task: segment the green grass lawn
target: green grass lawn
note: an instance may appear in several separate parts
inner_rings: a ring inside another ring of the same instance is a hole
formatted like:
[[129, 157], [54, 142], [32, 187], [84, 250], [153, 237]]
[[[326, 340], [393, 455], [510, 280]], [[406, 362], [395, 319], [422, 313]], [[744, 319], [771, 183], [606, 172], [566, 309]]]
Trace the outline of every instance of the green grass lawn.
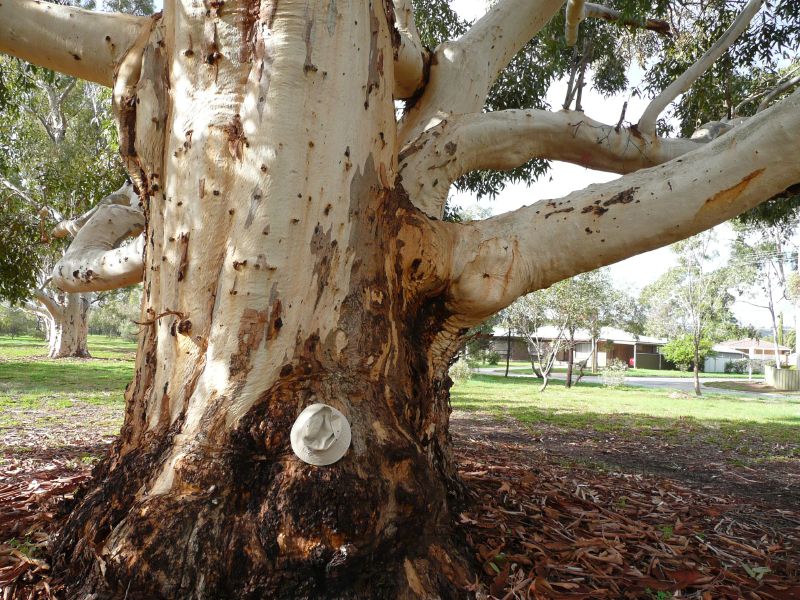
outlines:
[[[136, 343], [121, 339], [98, 335], [88, 335], [88, 349], [93, 358], [133, 360], [136, 349]], [[32, 357], [47, 357], [47, 344], [44, 339], [28, 336], [20, 336], [13, 338], [5, 336], [0, 336], [0, 359], [6, 359]]]
[[[762, 399], [707, 392], [700, 398], [674, 391], [627, 386], [612, 389], [588, 383], [567, 390], [561, 381], [553, 380], [544, 393], [538, 393], [538, 380], [514, 379], [488, 375], [475, 375], [467, 382], [454, 386], [451, 391], [452, 404], [455, 409], [486, 412], [498, 416], [510, 416], [534, 427], [538, 424], [554, 425], [563, 428], [613, 432], [621, 437], [638, 435], [645, 431], [656, 431], [659, 435], [674, 436], [688, 431], [716, 446], [728, 448], [754, 436], [763, 444], [797, 445], [800, 434], [800, 397]], [[791, 451], [800, 457], [800, 448]]]
[[123, 391], [132, 378], [134, 369], [135, 344], [124, 340], [99, 336], [89, 336], [88, 347], [94, 359], [46, 359], [47, 348], [45, 340], [29, 337], [0, 337], [0, 428], [18, 425], [23, 411], [44, 411], [49, 415], [37, 415], [37, 421], [62, 418], [70, 418], [63, 411], [79, 405], [85, 406], [89, 404], [120, 407], [119, 420], [122, 416]]

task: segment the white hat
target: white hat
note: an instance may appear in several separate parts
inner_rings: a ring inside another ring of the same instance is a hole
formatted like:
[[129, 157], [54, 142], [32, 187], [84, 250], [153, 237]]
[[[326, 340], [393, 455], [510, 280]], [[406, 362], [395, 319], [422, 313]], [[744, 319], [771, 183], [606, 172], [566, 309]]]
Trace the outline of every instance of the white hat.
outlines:
[[294, 453], [303, 461], [310, 464], [320, 466], [329, 465], [338, 461], [343, 457], [350, 445], [351, 439], [351, 433], [348, 421], [340, 411], [330, 406], [320, 403], [315, 403], [305, 408], [298, 416], [291, 430], [291, 443]]

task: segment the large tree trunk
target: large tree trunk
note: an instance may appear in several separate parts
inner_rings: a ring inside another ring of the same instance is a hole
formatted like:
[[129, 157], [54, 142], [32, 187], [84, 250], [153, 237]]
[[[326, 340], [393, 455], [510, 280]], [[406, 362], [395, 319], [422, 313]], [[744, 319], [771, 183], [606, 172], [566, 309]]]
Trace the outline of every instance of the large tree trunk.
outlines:
[[[459, 335], [442, 330], [448, 310], [430, 297], [441, 293], [441, 283], [430, 278], [430, 258], [423, 249], [433, 223], [411, 207], [401, 186], [391, 187], [396, 175], [388, 6], [379, 2], [284, 2], [255, 4], [232, 2], [209, 9], [189, 1], [157, 22], [143, 49], [141, 75], [116, 84], [123, 152], [144, 200], [146, 221], [143, 331], [120, 439], [72, 510], [57, 547], [58, 566], [75, 598], [210, 598], [451, 597], [462, 583], [459, 549], [449, 538], [448, 483], [455, 481], [448, 445], [448, 364]], [[341, 410], [352, 426], [352, 444], [344, 459], [326, 468], [304, 464], [292, 453], [288, 435], [300, 410], [319, 401]]]
[[66, 293], [59, 303], [60, 309], [54, 314], [49, 314], [47, 319], [49, 358], [63, 358], [72, 357], [89, 358], [90, 354], [87, 347], [88, 327], [88, 315], [90, 303], [86, 295], [77, 293]]

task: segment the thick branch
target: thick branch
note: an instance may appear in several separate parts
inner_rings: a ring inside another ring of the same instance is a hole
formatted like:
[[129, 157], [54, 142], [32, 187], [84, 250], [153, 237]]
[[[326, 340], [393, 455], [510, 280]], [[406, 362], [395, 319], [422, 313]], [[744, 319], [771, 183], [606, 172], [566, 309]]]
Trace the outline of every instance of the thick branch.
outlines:
[[394, 0], [395, 22], [395, 28], [399, 36], [399, 45], [395, 51], [395, 57], [394, 64], [395, 68], [394, 97], [398, 99], [406, 99], [411, 97], [425, 85], [426, 71], [431, 60], [430, 53], [422, 44], [416, 27], [411, 0]]
[[626, 175], [615, 181], [578, 191], [560, 200], [543, 201], [485, 221], [462, 225], [448, 224], [458, 239], [453, 246], [449, 308], [456, 316], [452, 326], [469, 326], [510, 303], [521, 294], [548, 286], [557, 281], [683, 239], [726, 220], [762, 202], [800, 180], [800, 163], [795, 159], [800, 150], [800, 91], [729, 132], [692, 152], [659, 166]]
[[[118, 204], [108, 204], [100, 207], [77, 233], [72, 243], [53, 271], [53, 281], [59, 288], [69, 292], [103, 291], [132, 285], [141, 281], [143, 274], [144, 235], [140, 233], [144, 226], [144, 217], [141, 210]], [[120, 247], [121, 242], [135, 235], [140, 235], [133, 243]]]
[[75, 237], [80, 229], [92, 218], [101, 207], [113, 204], [125, 206], [140, 210], [139, 206], [140, 202], [138, 197], [135, 193], [132, 184], [127, 183], [118, 190], [105, 197], [92, 208], [88, 211], [73, 219], [63, 220], [56, 225], [50, 234], [55, 238]]
[[654, 99], [650, 103], [639, 120], [638, 127], [641, 132], [654, 133], [658, 117], [671, 102], [681, 94], [687, 91], [693, 83], [709, 69], [712, 65], [727, 49], [735, 41], [747, 30], [752, 19], [761, 7], [765, 0], [750, 0], [728, 29], [724, 33], [701, 58], [674, 81]]
[[800, 85], [800, 75], [798, 75], [778, 85], [773, 89], [769, 91], [759, 105], [756, 112], [761, 112], [767, 108], [773, 100], [796, 85]]
[[568, 0], [566, 5], [565, 14], [565, 38], [568, 46], [574, 46], [577, 42], [580, 24], [584, 19], [586, 15], [585, 8], [585, 0]]
[[[33, 296], [36, 301], [43, 307], [47, 315], [53, 318], [57, 318], [63, 313], [64, 309], [52, 298], [40, 288], [34, 291]], [[35, 305], [31, 305], [28, 309], [41, 313], [41, 310], [37, 311], [34, 309]]]
[[488, 93], [497, 77], [518, 51], [542, 29], [563, 4], [563, 0], [500, 0], [458, 40], [445, 42], [437, 48], [432, 63], [429, 81], [422, 96], [402, 119], [399, 140], [402, 147], [430, 127], [434, 126], [449, 115], [477, 112], [483, 107]]
[[452, 118], [425, 132], [400, 154], [400, 170], [406, 190], [416, 206], [432, 217], [441, 218], [450, 184], [467, 172], [482, 169], [512, 169], [533, 158], [544, 158], [574, 163], [593, 169], [618, 173], [626, 173], [663, 163], [697, 148], [699, 142], [636, 135], [626, 128], [617, 128], [597, 122], [579, 112], [565, 111], [555, 113], [542, 110], [508, 110], [489, 113], [465, 115]]
[[666, 21], [652, 18], [635, 19], [629, 18], [625, 18], [620, 11], [601, 5], [590, 3], [585, 3], [585, 18], [593, 18], [600, 19], [626, 26], [649, 30], [665, 36], [672, 36], [670, 24]]
[[130, 47], [141, 29], [150, 25], [150, 17], [95, 12], [38, 0], [3, 0], [0, 4], [0, 51], [50, 69], [110, 87], [112, 83], [115, 67]]

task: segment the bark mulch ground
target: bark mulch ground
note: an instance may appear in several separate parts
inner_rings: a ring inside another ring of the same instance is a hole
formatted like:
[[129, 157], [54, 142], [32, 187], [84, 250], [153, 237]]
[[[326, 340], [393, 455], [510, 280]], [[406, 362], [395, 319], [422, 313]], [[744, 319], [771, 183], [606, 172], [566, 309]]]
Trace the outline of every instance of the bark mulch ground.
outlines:
[[[471, 413], [455, 413], [452, 422], [461, 475], [471, 496], [456, 521], [480, 568], [468, 590], [479, 598], [513, 599], [622, 598], [664, 600], [671, 597], [704, 599], [800, 599], [800, 506], [793, 509], [758, 498], [730, 495], [724, 485], [718, 492], [712, 487], [637, 472], [589, 469], [549, 453], [548, 445], [514, 421], [499, 421]], [[56, 505], [90, 475], [87, 458], [103, 454], [109, 440], [100, 432], [94, 437], [84, 429], [79, 440], [68, 433], [58, 444], [43, 443], [17, 457], [0, 430], [0, 558], [0, 599], [62, 598], [50, 585], [46, 543], [58, 526], [53, 516]]]

